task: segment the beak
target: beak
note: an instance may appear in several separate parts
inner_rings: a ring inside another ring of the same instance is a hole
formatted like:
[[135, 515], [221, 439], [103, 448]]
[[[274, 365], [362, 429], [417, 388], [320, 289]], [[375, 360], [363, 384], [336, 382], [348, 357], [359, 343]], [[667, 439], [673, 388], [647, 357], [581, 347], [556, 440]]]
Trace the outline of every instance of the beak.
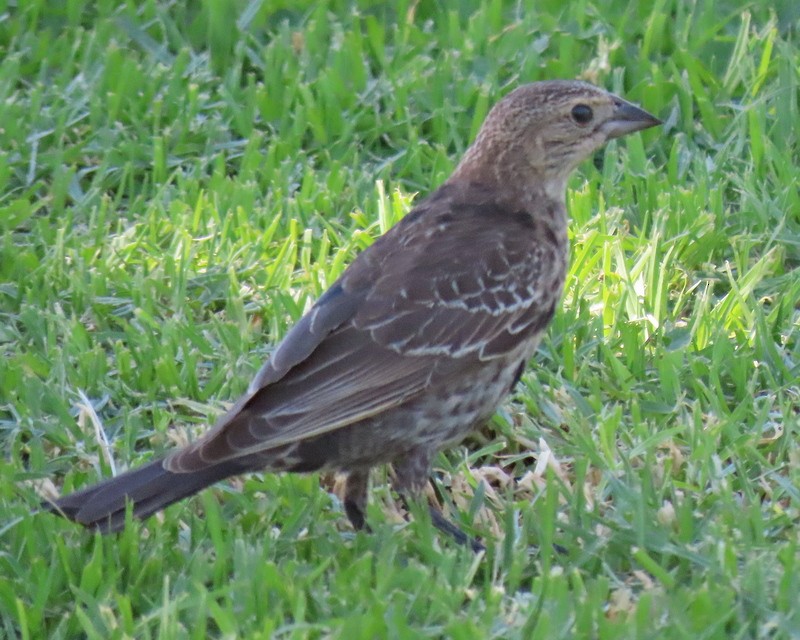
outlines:
[[601, 126], [608, 139], [617, 138], [641, 130], [662, 124], [662, 121], [640, 108], [620, 98], [613, 96], [614, 103], [616, 108], [611, 118]]

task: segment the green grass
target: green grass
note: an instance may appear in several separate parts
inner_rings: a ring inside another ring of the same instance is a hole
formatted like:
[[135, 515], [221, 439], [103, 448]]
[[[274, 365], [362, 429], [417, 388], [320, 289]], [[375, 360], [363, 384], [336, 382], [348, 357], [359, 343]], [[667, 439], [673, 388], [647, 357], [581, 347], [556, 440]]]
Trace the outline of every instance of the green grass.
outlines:
[[[0, 2], [0, 438], [0, 634], [9, 638], [732, 638], [800, 638], [800, 276], [799, 11], [795, 2], [623, 2], [463, 2], [453, 11], [432, 2], [110, 2]], [[225, 483], [119, 535], [103, 539], [49, 515], [30, 515], [41, 496], [80, 487], [167, 449], [198, 432], [238, 394], [290, 325], [362, 249], [447, 176], [493, 102], [520, 83], [553, 77], [584, 77], [639, 103], [665, 120], [665, 126], [611, 146], [570, 181], [572, 258], [564, 304], [516, 394], [482, 432], [437, 460], [436, 477], [444, 504], [464, 527], [486, 539], [487, 554], [478, 557], [436, 535], [425, 517], [404, 524], [379, 473], [369, 513], [373, 534], [353, 534], [325, 477], [266, 475]]]

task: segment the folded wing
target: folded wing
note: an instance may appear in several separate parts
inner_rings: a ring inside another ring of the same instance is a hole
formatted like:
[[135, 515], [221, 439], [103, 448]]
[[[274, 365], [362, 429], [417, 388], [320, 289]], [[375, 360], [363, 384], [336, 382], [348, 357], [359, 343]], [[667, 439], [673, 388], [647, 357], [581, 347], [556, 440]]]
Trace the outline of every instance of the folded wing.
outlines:
[[447, 378], [506, 354], [537, 335], [551, 317], [563, 283], [545, 280], [562, 271], [546, 263], [565, 258], [527, 214], [506, 211], [495, 205], [471, 205], [431, 197], [362, 254], [287, 335], [252, 383], [249, 390], [204, 438], [167, 459], [165, 466], [172, 471], [190, 471], [326, 433], [397, 407]]

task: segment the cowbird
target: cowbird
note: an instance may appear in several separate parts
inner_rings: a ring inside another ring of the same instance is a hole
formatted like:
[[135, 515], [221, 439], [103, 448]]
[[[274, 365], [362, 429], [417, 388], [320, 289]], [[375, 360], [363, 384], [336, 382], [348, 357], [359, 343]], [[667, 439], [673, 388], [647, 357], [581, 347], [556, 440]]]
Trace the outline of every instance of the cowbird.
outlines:
[[[124, 528], [127, 503], [131, 503], [134, 517], [143, 518], [226, 477], [253, 471], [291, 472], [336, 471], [345, 474], [344, 510], [355, 529], [364, 527], [370, 469], [387, 462], [394, 466], [394, 488], [403, 499], [417, 499], [428, 480], [434, 454], [460, 441], [474, 428], [487, 420], [515, 385], [557, 308], [565, 278], [568, 248], [565, 186], [572, 169], [610, 139], [661, 124], [653, 115], [602, 89], [579, 81], [546, 81], [519, 86], [495, 105], [452, 175], [390, 230], [363, 251], [278, 344], [245, 392], [203, 437], [152, 462], [49, 503], [47, 508], [90, 528], [109, 533]], [[431, 522], [463, 543], [467, 538], [433, 508]]]

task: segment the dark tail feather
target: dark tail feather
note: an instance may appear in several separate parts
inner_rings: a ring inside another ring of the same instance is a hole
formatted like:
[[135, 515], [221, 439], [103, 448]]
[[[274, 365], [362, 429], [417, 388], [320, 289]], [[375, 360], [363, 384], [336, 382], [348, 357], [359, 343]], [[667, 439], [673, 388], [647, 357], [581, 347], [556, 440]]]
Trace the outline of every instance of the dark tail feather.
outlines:
[[173, 473], [163, 468], [163, 460], [159, 459], [144, 466], [130, 470], [120, 475], [43, 505], [44, 508], [85, 526], [106, 533], [118, 531], [124, 527], [127, 502], [133, 503], [133, 515], [142, 520], [156, 512], [225, 478], [243, 472], [241, 466], [231, 463], [223, 463], [193, 472], [185, 473]]

